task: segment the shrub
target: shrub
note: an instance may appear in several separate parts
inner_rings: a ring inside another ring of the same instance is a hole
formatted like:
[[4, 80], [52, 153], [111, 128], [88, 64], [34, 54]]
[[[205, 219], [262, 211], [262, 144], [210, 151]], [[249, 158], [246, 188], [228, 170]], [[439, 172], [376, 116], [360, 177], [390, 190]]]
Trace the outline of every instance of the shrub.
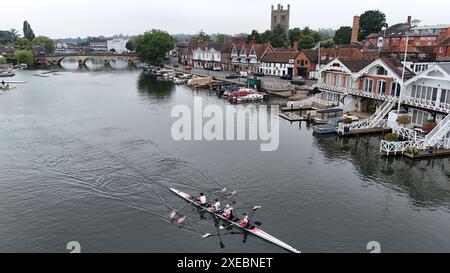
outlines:
[[0, 56], [0, 64], [6, 64], [7, 63], [6, 58], [5, 58], [2, 56]]
[[399, 137], [398, 135], [393, 133], [388, 133], [390, 134], [386, 134], [384, 138], [386, 141], [390, 141], [394, 142], [398, 141]]
[[419, 150], [415, 147], [409, 147], [404, 151], [408, 154], [414, 155], [418, 155], [419, 154]]
[[436, 123], [434, 122], [427, 121], [429, 122], [424, 122], [422, 126], [422, 131], [426, 132], [424, 133], [429, 133], [436, 127]]
[[351, 124], [353, 122], [352, 118], [346, 118], [341, 121], [345, 124]]
[[402, 115], [397, 118], [396, 122], [403, 125], [407, 125], [411, 123], [411, 117], [408, 115]]

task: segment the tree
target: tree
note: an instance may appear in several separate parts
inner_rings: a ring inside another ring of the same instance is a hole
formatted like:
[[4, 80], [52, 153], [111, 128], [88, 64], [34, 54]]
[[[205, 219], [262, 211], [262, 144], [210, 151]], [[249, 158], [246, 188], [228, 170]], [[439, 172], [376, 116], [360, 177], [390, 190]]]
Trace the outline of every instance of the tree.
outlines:
[[352, 30], [352, 28], [348, 26], [341, 26], [336, 32], [334, 37], [333, 39], [335, 44], [350, 44], [351, 40]]
[[198, 34], [195, 35], [191, 38], [197, 40], [201, 40], [209, 42], [212, 42], [212, 40], [210, 36], [203, 31], [203, 29], [201, 29]]
[[32, 51], [28, 50], [16, 50], [14, 53], [13, 57], [16, 61], [18, 63], [24, 63], [30, 66], [33, 65], [34, 60], [34, 56]]
[[287, 47], [289, 42], [285, 30], [282, 26], [279, 25], [275, 27], [270, 38], [270, 43], [275, 47]]
[[217, 39], [216, 37], [215, 43], [220, 44], [224, 44], [226, 39], [227, 38], [225, 34], [217, 34]]
[[296, 28], [289, 30], [288, 36], [291, 46], [294, 42], [298, 42], [302, 34], [302, 30], [300, 28], [296, 27]]
[[143, 61], [148, 63], [152, 65], [161, 66], [165, 55], [168, 52], [174, 47], [175, 43], [175, 39], [170, 35], [166, 32], [159, 30], [153, 29], [152, 31], [148, 31], [141, 35], [136, 38], [134, 42], [135, 46], [135, 50], [139, 58]]
[[19, 38], [20, 36], [19, 32], [17, 32], [19, 31], [13, 28], [12, 28], [8, 31], [12, 34], [11, 35], [15, 37], [15, 39]]
[[9, 31], [0, 31], [0, 45], [7, 45], [13, 43], [15, 39], [14, 35]]
[[299, 40], [299, 45], [301, 49], [310, 49], [316, 46], [316, 42], [313, 36], [311, 35], [302, 35], [300, 39]]
[[333, 40], [334, 39], [329, 39], [325, 41], [326, 42], [321, 43], [321, 47], [326, 48], [332, 48], [335, 44]]
[[24, 21], [23, 25], [23, 29], [24, 37], [30, 41], [32, 41], [35, 37], [35, 35], [32, 29], [31, 28], [30, 24], [26, 21]]
[[7, 61], [5, 57], [1, 56], [0, 57], [0, 65], [8, 63], [7, 62]]
[[31, 41], [32, 46], [41, 45], [39, 46], [44, 46], [48, 54], [50, 54], [54, 53], [55, 49], [55, 45], [53, 40], [45, 36], [39, 36], [35, 38]]
[[17, 48], [23, 50], [30, 50], [32, 46], [31, 47], [31, 43], [28, 39], [20, 37], [21, 38], [17, 38], [14, 43], [15, 48]]
[[247, 36], [247, 42], [250, 43], [253, 39], [254, 38], [255, 38], [255, 42], [257, 43], [261, 43], [262, 42], [261, 39], [261, 34], [256, 30], [252, 30], [251, 34]]
[[129, 40], [126, 44], [125, 46], [127, 50], [132, 51], [134, 51], [134, 42], [133, 40]]
[[386, 17], [384, 13], [378, 10], [370, 10], [365, 12], [360, 16], [360, 18], [359, 39], [361, 40], [366, 38], [369, 35], [373, 33], [377, 33], [381, 31], [383, 27], [387, 27], [388, 26], [386, 22]]

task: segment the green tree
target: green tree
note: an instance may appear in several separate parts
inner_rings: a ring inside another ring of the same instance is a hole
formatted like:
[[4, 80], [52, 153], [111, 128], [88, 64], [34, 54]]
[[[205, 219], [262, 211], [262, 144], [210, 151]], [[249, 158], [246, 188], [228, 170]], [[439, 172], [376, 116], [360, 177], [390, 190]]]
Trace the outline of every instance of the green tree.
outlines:
[[0, 45], [7, 45], [13, 43], [15, 39], [15, 36], [9, 31], [0, 31]]
[[381, 31], [383, 27], [387, 27], [388, 25], [386, 22], [386, 17], [384, 13], [378, 10], [370, 10], [365, 12], [360, 16], [360, 18], [359, 39], [361, 40], [366, 38], [366, 37], [372, 33], [377, 33]]
[[224, 34], [217, 34], [217, 36], [215, 42], [215, 43], [220, 44], [224, 44], [226, 40], [227, 36]]
[[296, 27], [296, 28], [289, 30], [289, 32], [288, 36], [291, 46], [294, 42], [298, 42], [302, 34], [302, 30], [300, 28]]
[[32, 46], [31, 47], [31, 43], [28, 39], [24, 38], [17, 38], [14, 43], [15, 48], [16, 48], [24, 50], [30, 50]]
[[350, 44], [351, 40], [352, 30], [352, 28], [348, 26], [341, 26], [336, 32], [334, 37], [333, 39], [335, 44]]
[[326, 40], [327, 41], [321, 43], [321, 47], [326, 48], [332, 48], [335, 44], [333, 40], [334, 39], [330, 39]]
[[134, 40], [129, 40], [126, 44], [125, 46], [127, 50], [132, 51], [134, 51]]
[[261, 34], [256, 30], [252, 30], [251, 34], [247, 36], [247, 42], [249, 43], [251, 42], [253, 38], [255, 38], [255, 42], [257, 43], [261, 43], [262, 42], [261, 39]]
[[24, 21], [23, 25], [23, 29], [24, 37], [30, 41], [32, 41], [35, 37], [35, 35], [32, 29], [31, 28], [30, 24], [26, 21]]
[[315, 40], [313, 36], [311, 35], [302, 35], [300, 39], [299, 40], [299, 45], [301, 49], [310, 49], [317, 45]]
[[19, 32], [16, 30], [16, 29], [12, 28], [8, 31], [12, 34], [11, 35], [15, 37], [15, 39], [19, 38], [20, 36]]
[[266, 43], [270, 42], [271, 39], [273, 35], [272, 31], [268, 30], [267, 30], [261, 34], [260, 37], [262, 43]]
[[34, 61], [34, 56], [32, 51], [28, 50], [16, 50], [14, 53], [13, 57], [16, 61], [18, 63], [25, 63], [30, 66], [33, 65]]
[[41, 45], [39, 46], [44, 46], [48, 54], [50, 54], [54, 53], [55, 49], [55, 45], [53, 40], [45, 36], [39, 36], [35, 38], [31, 41], [32, 46]]
[[203, 29], [201, 29], [198, 34], [194, 35], [192, 38], [192, 39], [197, 40], [201, 40], [209, 42], [212, 42], [212, 40], [210, 36], [203, 31]]
[[275, 27], [270, 38], [270, 43], [275, 47], [288, 47], [289, 41], [284, 28], [282, 26], [278, 25], [279, 26]]
[[175, 39], [170, 35], [166, 32], [159, 30], [153, 29], [152, 31], [148, 31], [141, 35], [136, 38], [134, 43], [136, 52], [139, 58], [143, 61], [153, 65], [161, 66], [165, 55], [168, 52], [174, 47], [175, 43]]
[[8, 63], [7, 62], [7, 61], [5, 57], [1, 56], [0, 57], [0, 65]]

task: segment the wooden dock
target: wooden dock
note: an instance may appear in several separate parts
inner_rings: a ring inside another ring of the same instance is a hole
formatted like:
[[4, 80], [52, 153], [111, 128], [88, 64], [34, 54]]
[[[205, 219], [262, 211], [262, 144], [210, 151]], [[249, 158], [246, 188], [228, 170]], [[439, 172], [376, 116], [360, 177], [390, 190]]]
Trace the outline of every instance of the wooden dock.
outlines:
[[290, 112], [285, 112], [287, 113], [278, 113], [278, 117], [279, 116], [291, 122], [297, 122], [306, 121], [310, 121], [310, 118], [306, 117], [308, 116], [303, 116], [295, 114]]
[[393, 129], [385, 127], [387, 128], [370, 128], [354, 129], [350, 130], [350, 131], [343, 134], [341, 136], [360, 135], [365, 134], [384, 133], [390, 132]]
[[310, 106], [305, 106], [303, 107], [281, 107], [281, 111], [286, 112], [303, 111], [312, 111], [317, 110], [317, 108]]

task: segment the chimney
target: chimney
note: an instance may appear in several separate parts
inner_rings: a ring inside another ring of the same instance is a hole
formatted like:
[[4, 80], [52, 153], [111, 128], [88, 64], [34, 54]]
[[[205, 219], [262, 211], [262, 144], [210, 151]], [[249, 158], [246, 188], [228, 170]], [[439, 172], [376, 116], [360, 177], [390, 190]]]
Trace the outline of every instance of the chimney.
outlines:
[[278, 4], [278, 10], [281, 10], [281, 4]]
[[294, 51], [298, 51], [298, 46], [299, 44], [296, 40], [293, 44], [292, 49]]
[[359, 26], [359, 20], [360, 20], [359, 16], [354, 16], [352, 29], [351, 44], [356, 43], [358, 42]]
[[407, 23], [411, 28], [412, 24], [412, 18], [413, 17], [409, 16], [407, 18]]

